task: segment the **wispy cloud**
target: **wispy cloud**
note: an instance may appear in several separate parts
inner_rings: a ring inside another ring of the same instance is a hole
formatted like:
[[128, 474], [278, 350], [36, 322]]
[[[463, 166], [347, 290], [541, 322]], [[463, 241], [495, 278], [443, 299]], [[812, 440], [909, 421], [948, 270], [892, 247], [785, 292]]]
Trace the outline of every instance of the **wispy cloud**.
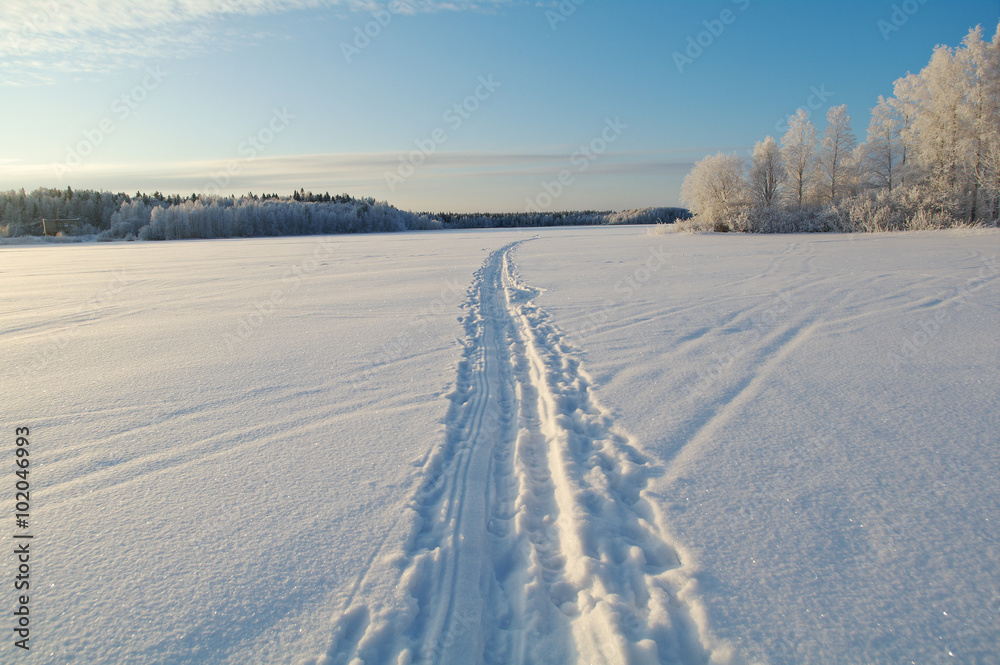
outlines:
[[[182, 193], [211, 190], [217, 174], [227, 173], [224, 192], [275, 191], [285, 193], [303, 186], [318, 191], [347, 191], [384, 198], [391, 196], [384, 174], [394, 171], [398, 163], [398, 153], [356, 153], [260, 157], [240, 162], [237, 169], [229, 168], [233, 161], [223, 159], [152, 164], [122, 163], [101, 163], [83, 164], [75, 170], [70, 184], [74, 187], [108, 187]], [[414, 192], [435, 182], [444, 186], [459, 180], [477, 179], [519, 183], [530, 190], [542, 179], [551, 178], [567, 165], [565, 153], [529, 152], [440, 152], [412, 179]], [[673, 150], [626, 151], [606, 154], [587, 171], [588, 175], [648, 175], [659, 173], [685, 173], [690, 169], [692, 149]], [[0, 161], [0, 188], [15, 186], [19, 181], [56, 182], [54, 166], [39, 164], [6, 164]], [[401, 187], [397, 195], [406, 196], [410, 192]]]
[[[46, 83], [65, 73], [106, 73], [134, 64], [136, 60], [161, 59], [203, 52], [211, 48], [223, 48], [245, 37], [232, 24], [233, 19], [273, 15], [294, 11], [336, 8], [358, 12], [372, 12], [387, 5], [373, 0], [4, 0], [0, 5], [0, 82], [10, 85]], [[518, 0], [392, 0], [399, 13], [417, 13], [443, 11], [485, 11], [512, 4]]]

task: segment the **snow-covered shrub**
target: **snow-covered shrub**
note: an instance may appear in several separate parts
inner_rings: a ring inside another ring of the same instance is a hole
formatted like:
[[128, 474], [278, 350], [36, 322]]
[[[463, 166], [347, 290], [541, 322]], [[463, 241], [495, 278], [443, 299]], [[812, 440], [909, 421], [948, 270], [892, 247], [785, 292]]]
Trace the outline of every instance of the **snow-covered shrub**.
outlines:
[[729, 225], [729, 219], [749, 202], [749, 187], [744, 174], [745, 166], [740, 155], [720, 153], [708, 156], [697, 162], [681, 184], [681, 199], [690, 206], [695, 215], [714, 229], [718, 223], [720, 227]]
[[898, 188], [890, 192], [886, 189], [870, 192], [844, 199], [832, 208], [832, 212], [841, 218], [847, 230], [862, 232], [878, 232], [908, 230], [920, 230], [946, 228], [952, 226], [956, 221], [953, 215], [933, 205], [923, 187], [915, 186], [904, 188]]
[[688, 219], [675, 222], [675, 232], [699, 233], [716, 232], [716, 223], [701, 215], [696, 215]]
[[737, 231], [753, 233], [805, 233], [839, 231], [846, 230], [839, 216], [831, 213], [830, 209], [813, 206], [794, 206], [786, 208], [777, 206], [755, 206], [741, 208], [731, 219], [731, 226]]

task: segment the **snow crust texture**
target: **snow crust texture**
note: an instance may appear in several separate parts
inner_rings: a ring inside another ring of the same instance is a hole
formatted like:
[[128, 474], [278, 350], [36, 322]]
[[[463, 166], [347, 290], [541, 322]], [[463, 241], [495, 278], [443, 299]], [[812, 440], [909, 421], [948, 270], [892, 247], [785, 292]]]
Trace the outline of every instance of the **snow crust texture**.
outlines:
[[[539, 292], [520, 279], [513, 257], [519, 240], [492, 252], [476, 273], [464, 306], [464, 351], [449, 409], [445, 439], [424, 464], [422, 479], [397, 530], [407, 531], [402, 551], [381, 552], [360, 581], [345, 613], [335, 624], [333, 641], [319, 665], [358, 663], [706, 663], [710, 657], [684, 592], [685, 576], [678, 553], [668, 542], [655, 509], [642, 495], [650, 477], [664, 473], [614, 423], [592, 394], [591, 383], [576, 354], [544, 311], [532, 302]], [[393, 600], [372, 604], [379, 594], [375, 587], [397, 575]]]
[[[0, 399], [5, 427], [31, 426], [31, 654], [0, 640], [0, 662], [270, 665], [274, 663], [752, 663], [756, 665], [946, 663], [1000, 664], [999, 394], [1000, 236], [995, 231], [849, 235], [648, 234], [642, 227], [513, 230], [0, 248]], [[17, 570], [10, 521], [0, 577], [11, 582]], [[11, 466], [5, 515], [15, 512]]]

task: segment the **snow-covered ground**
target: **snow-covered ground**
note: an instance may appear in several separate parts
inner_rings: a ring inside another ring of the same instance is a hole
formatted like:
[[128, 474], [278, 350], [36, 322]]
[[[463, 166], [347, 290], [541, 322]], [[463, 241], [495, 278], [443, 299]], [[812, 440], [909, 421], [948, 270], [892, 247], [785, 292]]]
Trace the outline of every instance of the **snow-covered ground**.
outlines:
[[[162, 663], [649, 662], [869, 663], [1000, 662], [1000, 448], [999, 235], [950, 232], [868, 236], [658, 236], [628, 227], [463, 232], [0, 248], [3, 425], [8, 434], [6, 546], [0, 568], [14, 610], [14, 533], [31, 532], [31, 654], [0, 641], [0, 662]], [[31, 516], [28, 530], [14, 526], [14, 427], [31, 427]]]

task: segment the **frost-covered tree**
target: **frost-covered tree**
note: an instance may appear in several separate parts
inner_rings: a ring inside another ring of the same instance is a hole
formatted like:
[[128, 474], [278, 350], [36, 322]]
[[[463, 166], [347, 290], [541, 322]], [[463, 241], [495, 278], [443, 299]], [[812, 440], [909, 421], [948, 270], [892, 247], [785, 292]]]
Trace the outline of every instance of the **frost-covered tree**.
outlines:
[[880, 95], [877, 104], [872, 110], [872, 115], [868, 128], [864, 154], [867, 179], [874, 187], [887, 189], [890, 193], [894, 187], [902, 184], [905, 165], [906, 152], [901, 133], [904, 126], [904, 119], [900, 111], [900, 105], [891, 103]]
[[1000, 104], [1000, 26], [991, 43], [984, 42], [981, 27], [972, 29], [958, 49], [938, 45], [928, 65], [917, 75], [910, 75], [896, 82], [895, 95], [900, 104], [912, 113], [912, 122], [901, 130], [903, 140], [912, 147], [914, 159], [920, 170], [920, 184], [933, 208], [946, 214], [969, 221], [995, 219], [997, 215], [997, 193], [1000, 183], [997, 173], [1000, 162]]
[[[789, 118], [789, 128], [781, 140], [780, 156], [786, 173], [784, 187], [768, 166], [773, 153], [770, 138], [756, 145], [746, 189], [756, 206], [738, 206], [730, 225], [747, 231], [832, 230], [888, 230], [908, 228], [941, 228], [957, 223], [995, 223], [1000, 217], [1000, 25], [991, 41], [985, 41], [981, 27], [972, 29], [957, 49], [939, 45], [920, 74], [910, 74], [895, 81], [893, 98], [879, 98], [868, 124], [866, 142], [857, 146], [845, 105], [829, 109], [821, 144], [804, 108]], [[721, 197], [719, 182], [738, 182], [736, 162], [724, 163], [721, 155], [701, 161], [686, 181], [684, 193], [701, 217], [720, 219], [731, 211], [738, 196]], [[776, 191], [788, 206], [774, 205]], [[803, 205], [816, 202], [826, 206]]]
[[743, 160], [738, 155], [718, 153], [704, 158], [696, 163], [682, 183], [681, 192], [682, 201], [689, 204], [694, 213], [711, 224], [723, 222], [748, 202], [748, 188], [744, 174], [745, 166]]
[[787, 173], [788, 181], [791, 192], [790, 198], [798, 205], [805, 203], [811, 183], [818, 142], [816, 129], [809, 119], [808, 114], [805, 110], [800, 108], [795, 115], [790, 117], [788, 123], [789, 127], [781, 141], [781, 153]]
[[917, 108], [911, 133], [918, 158], [925, 173], [925, 185], [932, 201], [938, 209], [969, 221], [996, 219], [998, 180], [994, 163], [1000, 137], [1000, 76], [997, 71], [1000, 66], [1000, 26], [991, 43], [983, 42], [981, 27], [970, 31], [960, 48], [953, 50], [943, 46], [936, 49], [930, 63], [920, 72], [911, 103]]
[[28, 193], [24, 190], [0, 192], [0, 236], [12, 236], [38, 234], [42, 231], [41, 219], [64, 218], [79, 219], [78, 232], [95, 232], [109, 228], [111, 216], [118, 211], [121, 204], [129, 200], [124, 193], [115, 194], [90, 190], [77, 190], [67, 187], [63, 189], [40, 188]]
[[962, 122], [959, 110], [964, 96], [960, 83], [961, 69], [951, 48], [940, 46], [935, 49], [930, 62], [911, 83], [905, 94], [909, 95], [904, 101], [915, 109], [914, 120], [905, 136], [914, 148], [915, 157], [920, 163], [925, 174], [924, 183], [935, 205], [944, 210], [958, 210], [965, 205], [961, 173], [962, 157]]
[[866, 143], [856, 145], [843, 164], [843, 180], [839, 193], [841, 197], [858, 195], [871, 188], [871, 175], [869, 170], [868, 147]]
[[836, 202], [844, 185], [850, 178], [848, 166], [851, 155], [856, 145], [856, 139], [850, 125], [851, 118], [848, 114], [846, 104], [830, 108], [827, 114], [827, 123], [820, 145], [817, 161], [821, 198], [831, 204]]
[[915, 183], [921, 176], [921, 169], [912, 143], [913, 135], [913, 123], [918, 110], [916, 104], [912, 101], [916, 95], [916, 90], [921, 84], [918, 76], [913, 73], [894, 81], [894, 96], [887, 100], [899, 120], [901, 145], [902, 152], [900, 163], [900, 187]]
[[963, 153], [966, 159], [965, 168], [972, 189], [970, 197], [969, 219], [996, 217], [997, 182], [995, 166], [990, 168], [1000, 150], [1000, 72], [1000, 25], [991, 43], [984, 41], [981, 27], [977, 26], [966, 37], [961, 48], [956, 53], [956, 58], [961, 69], [964, 97], [959, 112], [963, 134]]
[[763, 142], [757, 142], [754, 147], [752, 162], [748, 175], [750, 192], [752, 198], [756, 204], [767, 207], [771, 206], [775, 202], [778, 191], [786, 179], [786, 171], [780, 150], [773, 137], [767, 136]]

